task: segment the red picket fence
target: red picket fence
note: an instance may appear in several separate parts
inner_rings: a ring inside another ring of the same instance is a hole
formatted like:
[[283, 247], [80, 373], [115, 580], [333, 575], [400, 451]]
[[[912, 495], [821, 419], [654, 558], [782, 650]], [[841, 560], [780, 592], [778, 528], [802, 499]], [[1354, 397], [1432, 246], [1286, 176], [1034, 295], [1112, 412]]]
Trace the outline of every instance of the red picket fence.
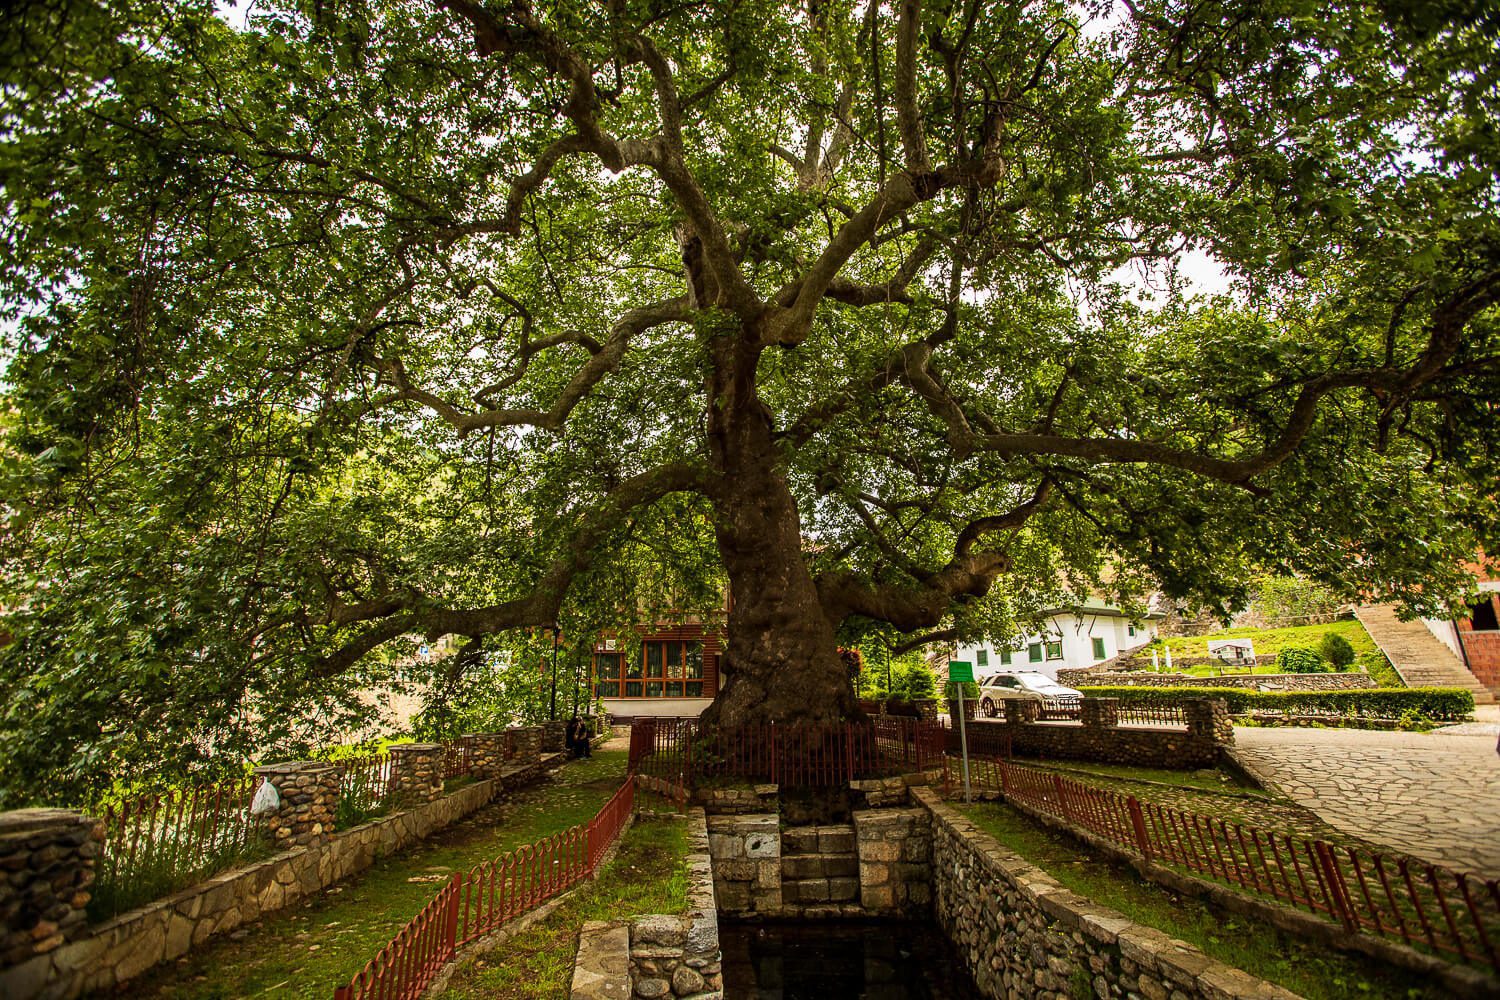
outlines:
[[96, 879], [89, 911], [95, 919], [116, 915], [214, 874], [238, 861], [256, 841], [260, 822], [250, 815], [250, 805], [260, 779], [248, 776], [214, 784], [128, 798], [97, 810], [104, 824], [105, 838], [96, 866]]
[[460, 873], [346, 985], [335, 989], [334, 1000], [406, 1000], [420, 996], [446, 962], [452, 959], [459, 945], [469, 943], [590, 877], [623, 830], [633, 810], [635, 783], [632, 775], [591, 820]]
[[443, 752], [443, 776], [445, 780], [469, 774], [471, 766], [470, 757], [470, 746], [468, 741], [462, 738], [444, 741], [441, 744]]
[[392, 779], [392, 763], [389, 753], [359, 758], [348, 758], [334, 762], [339, 769], [340, 784], [339, 791], [341, 809], [347, 809], [362, 814], [372, 813], [378, 810], [390, 794]]
[[894, 775], [944, 766], [944, 734], [940, 725], [911, 718], [886, 716], [858, 723], [853, 722], [822, 725], [785, 725], [773, 724], [731, 727], [708, 726], [695, 719], [641, 719], [631, 727], [630, 770], [688, 786], [703, 778], [731, 777], [773, 783], [786, 787], [836, 787], [852, 780]]
[[1338, 846], [1319, 840], [1266, 831], [1088, 786], [1054, 774], [994, 761], [970, 780], [993, 782], [1008, 801], [1084, 829], [1150, 861], [1180, 867], [1201, 876], [1339, 920], [1348, 931], [1364, 930], [1436, 953], [1446, 953], [1500, 971], [1500, 879], [1486, 879], [1405, 857], [1389, 857], [1360, 847]]

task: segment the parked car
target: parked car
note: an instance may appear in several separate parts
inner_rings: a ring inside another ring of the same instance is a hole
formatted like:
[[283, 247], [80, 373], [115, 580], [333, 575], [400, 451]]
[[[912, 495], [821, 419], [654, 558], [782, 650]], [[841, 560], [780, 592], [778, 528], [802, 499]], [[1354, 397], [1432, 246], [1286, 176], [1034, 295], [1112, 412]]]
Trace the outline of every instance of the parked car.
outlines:
[[1036, 671], [1009, 671], [987, 675], [980, 680], [979, 711], [983, 716], [992, 717], [997, 716], [1000, 704], [1009, 701], [1034, 701], [1042, 704], [1044, 717], [1072, 717], [1081, 702], [1082, 695], [1078, 690], [1067, 687]]

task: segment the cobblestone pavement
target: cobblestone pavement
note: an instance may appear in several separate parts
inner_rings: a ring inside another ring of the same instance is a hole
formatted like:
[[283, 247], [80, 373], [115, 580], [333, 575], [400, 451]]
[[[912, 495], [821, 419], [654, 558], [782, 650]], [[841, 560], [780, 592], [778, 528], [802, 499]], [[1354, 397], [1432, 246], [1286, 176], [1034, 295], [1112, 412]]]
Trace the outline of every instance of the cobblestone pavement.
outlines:
[[1500, 878], [1500, 756], [1495, 749], [1500, 726], [1490, 725], [1486, 715], [1453, 733], [1436, 732], [1424, 734], [1354, 730], [1236, 727], [1235, 756], [1252, 772], [1341, 831], [1452, 868]]

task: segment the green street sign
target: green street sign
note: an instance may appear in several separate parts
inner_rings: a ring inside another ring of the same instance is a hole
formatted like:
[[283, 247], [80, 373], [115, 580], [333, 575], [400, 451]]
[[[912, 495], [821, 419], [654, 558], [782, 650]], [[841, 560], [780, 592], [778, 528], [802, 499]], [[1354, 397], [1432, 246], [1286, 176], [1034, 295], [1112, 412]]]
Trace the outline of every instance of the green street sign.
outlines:
[[948, 680], [952, 682], [966, 682], [970, 683], [974, 682], [973, 664], [965, 661], [950, 661], [949, 665]]

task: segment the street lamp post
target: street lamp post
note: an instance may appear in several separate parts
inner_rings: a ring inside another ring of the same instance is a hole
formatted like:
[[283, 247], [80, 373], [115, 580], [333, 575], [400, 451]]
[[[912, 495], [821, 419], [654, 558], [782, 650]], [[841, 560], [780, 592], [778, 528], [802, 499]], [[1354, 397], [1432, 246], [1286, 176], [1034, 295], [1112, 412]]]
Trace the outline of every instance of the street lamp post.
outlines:
[[552, 627], [554, 637], [552, 654], [551, 687], [549, 711], [549, 720], [556, 720], [557, 659], [557, 655], [559, 640], [559, 628], [555, 622]]

